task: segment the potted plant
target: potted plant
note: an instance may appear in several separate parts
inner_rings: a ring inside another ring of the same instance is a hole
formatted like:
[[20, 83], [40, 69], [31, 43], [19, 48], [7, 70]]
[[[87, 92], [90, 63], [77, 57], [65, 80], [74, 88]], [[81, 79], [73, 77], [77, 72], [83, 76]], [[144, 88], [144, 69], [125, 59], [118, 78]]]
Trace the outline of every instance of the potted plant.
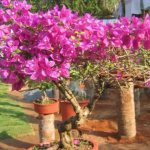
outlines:
[[39, 82], [36, 81], [36, 82], [33, 81], [28, 79], [26, 83], [28, 86], [27, 90], [23, 90], [25, 91], [29, 91], [37, 89], [39, 90], [41, 96], [40, 96], [36, 99], [35, 99], [33, 103], [35, 112], [37, 112], [39, 116], [37, 117], [39, 120], [39, 127], [40, 143], [48, 143], [55, 140], [55, 128], [54, 123], [55, 119], [54, 114], [59, 113], [59, 100], [54, 98], [50, 98], [48, 95], [48, 89], [53, 89], [54, 87], [52, 83], [51, 82], [47, 82], [43, 81]]
[[[81, 107], [82, 108], [86, 107], [88, 104], [89, 100], [87, 100], [87, 95], [85, 90], [85, 86], [84, 83], [80, 82], [82, 81], [76, 80], [72, 80], [71, 82], [70, 80], [70, 84], [69, 86], [72, 92], [75, 96], [78, 101], [78, 102]], [[72, 105], [67, 99], [65, 101], [65, 98], [62, 98], [61, 102], [60, 100], [60, 111], [62, 118], [63, 122], [64, 121], [68, 119], [73, 116], [75, 116], [75, 112]]]
[[60, 112], [59, 111], [59, 103], [58, 99], [53, 98], [49, 98], [48, 93], [47, 95], [47, 90], [49, 89], [53, 89], [54, 87], [52, 83], [50, 82], [45, 82], [45, 81], [38, 83], [39, 82], [34, 83], [33, 81], [28, 81], [27, 86], [28, 84], [28, 89], [26, 90], [35, 89], [39, 89], [41, 91], [41, 95], [38, 99], [34, 100], [33, 105], [34, 103], [34, 109], [38, 114], [45, 115], [56, 113]]
[[[39, 120], [39, 125], [40, 143], [48, 143], [52, 140], [55, 140], [55, 133], [54, 118], [55, 120], [54, 114], [59, 113], [59, 100], [54, 95], [54, 87], [52, 83], [50, 82], [40, 81], [42, 82], [35, 82], [31, 80], [28, 79], [26, 83], [27, 85], [25, 89], [21, 90], [21, 92], [26, 92], [26, 98], [28, 101], [28, 95], [30, 95], [30, 100], [32, 99], [35, 112], [37, 112], [39, 116], [37, 117]], [[36, 90], [36, 95], [35, 93]]]
[[[42, 91], [42, 95], [41, 98], [38, 99], [33, 102], [34, 106], [34, 110], [39, 114], [38, 120], [39, 118], [39, 131], [40, 139], [40, 143], [48, 143], [55, 140], [55, 126], [54, 121], [55, 123], [55, 116], [53, 116], [57, 113], [59, 113], [59, 103], [58, 99], [52, 98], [50, 98], [47, 96], [46, 89], [48, 89], [48, 87], [44, 85], [40, 90]], [[46, 84], [47, 86], [47, 83]]]
[[[12, 84], [12, 90], [20, 90], [27, 82], [29, 80], [36, 82], [52, 82], [60, 91], [72, 105], [76, 115], [69, 118], [63, 122], [61, 122], [58, 130], [60, 135], [59, 148], [70, 149], [74, 149], [74, 137], [71, 131], [75, 129], [78, 131], [78, 127], [82, 124], [94, 108], [95, 104], [100, 98], [102, 92], [106, 84], [115, 85], [119, 88], [121, 101], [118, 106], [120, 114], [119, 129], [119, 133], [126, 136], [131, 137], [135, 136], [134, 112], [130, 108], [130, 103], [133, 108], [133, 104], [129, 98], [126, 102], [125, 96], [127, 95], [132, 101], [133, 97], [129, 94], [133, 91], [134, 76], [135, 77], [142, 73], [149, 84], [149, 76], [148, 72], [149, 68], [150, 44], [149, 45], [150, 18], [146, 17], [144, 21], [142, 21], [136, 18], [133, 18], [132, 22], [124, 18], [113, 24], [104, 24], [99, 20], [93, 17], [89, 14], [85, 14], [84, 16], [80, 16], [65, 7], [59, 8], [57, 6], [53, 9], [46, 12], [40, 12], [34, 13], [30, 10], [32, 5], [28, 5], [25, 1], [6, 1], [2, 0], [3, 7], [6, 8], [0, 10], [0, 18], [1, 22], [0, 26], [1, 32], [1, 42], [0, 75], [3, 82], [10, 83]], [[84, 78], [84, 80], [90, 80], [94, 83], [95, 89], [95, 93], [93, 98], [86, 107], [81, 108], [76, 97], [67, 84], [68, 79], [72, 78], [72, 70], [76, 70], [79, 74], [79, 76]], [[129, 124], [126, 115], [130, 116], [131, 124]], [[118, 70], [116, 74], [110, 72], [115, 69]], [[124, 73], [128, 74], [127, 78], [123, 78]], [[128, 106], [130, 112], [126, 112], [126, 106]], [[128, 130], [126, 129], [134, 131], [131, 133], [126, 131]], [[79, 141], [84, 141], [79, 139]]]

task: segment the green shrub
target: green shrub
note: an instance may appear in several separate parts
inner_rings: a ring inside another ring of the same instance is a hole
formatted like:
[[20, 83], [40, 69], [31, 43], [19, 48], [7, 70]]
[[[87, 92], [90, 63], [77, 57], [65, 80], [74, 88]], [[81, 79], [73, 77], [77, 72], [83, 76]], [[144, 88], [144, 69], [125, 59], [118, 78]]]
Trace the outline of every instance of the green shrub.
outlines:
[[81, 15], [85, 13], [90, 13], [95, 16], [98, 16], [100, 18], [104, 18], [111, 17], [115, 7], [117, 4], [119, 0], [28, 0], [33, 6], [33, 11], [44, 10], [46, 10], [55, 6], [55, 5], [59, 5], [60, 6], [65, 5], [69, 8], [70, 8], [74, 11], [79, 13]]

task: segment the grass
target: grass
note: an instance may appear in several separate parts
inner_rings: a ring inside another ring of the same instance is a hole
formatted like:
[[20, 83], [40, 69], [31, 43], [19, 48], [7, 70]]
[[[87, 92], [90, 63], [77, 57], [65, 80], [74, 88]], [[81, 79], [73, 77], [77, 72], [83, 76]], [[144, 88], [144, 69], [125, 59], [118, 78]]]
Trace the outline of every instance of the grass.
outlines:
[[23, 108], [18, 105], [19, 104], [8, 96], [10, 95], [7, 94], [9, 86], [5, 84], [1, 83], [0, 84], [0, 139], [13, 138], [17, 137], [18, 136], [28, 135], [33, 133], [33, 130], [31, 126], [28, 122], [27, 116], [24, 114], [23, 109]]

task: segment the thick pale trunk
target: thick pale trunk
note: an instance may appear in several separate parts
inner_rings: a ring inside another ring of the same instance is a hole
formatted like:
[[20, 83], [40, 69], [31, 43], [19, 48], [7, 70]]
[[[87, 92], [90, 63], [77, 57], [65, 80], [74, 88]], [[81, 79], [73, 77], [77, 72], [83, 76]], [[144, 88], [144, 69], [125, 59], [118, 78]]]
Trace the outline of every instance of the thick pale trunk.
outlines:
[[139, 88], [135, 88], [134, 90], [134, 94], [135, 106], [135, 112], [137, 118], [140, 114], [140, 89]]
[[48, 115], [40, 115], [39, 118], [39, 128], [40, 142], [43, 143], [49, 143], [50, 141], [54, 141], [55, 139], [55, 134], [54, 119], [54, 114], [50, 114]]
[[121, 89], [119, 89], [118, 105], [118, 132], [121, 137], [130, 138], [135, 137], [136, 135], [136, 128], [135, 113], [134, 96], [134, 90], [132, 81], [129, 85], [130, 86], [122, 86]]

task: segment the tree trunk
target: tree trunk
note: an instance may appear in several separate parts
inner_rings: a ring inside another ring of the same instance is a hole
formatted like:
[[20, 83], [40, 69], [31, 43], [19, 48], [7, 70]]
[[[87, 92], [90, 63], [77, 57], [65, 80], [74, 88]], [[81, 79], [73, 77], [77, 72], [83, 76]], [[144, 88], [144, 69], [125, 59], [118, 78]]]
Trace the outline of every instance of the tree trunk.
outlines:
[[[61, 123], [58, 130], [60, 135], [61, 146], [68, 150], [72, 150], [73, 148], [73, 141], [72, 130], [74, 129], [78, 129], [78, 125], [79, 126], [82, 124], [93, 109], [97, 100], [99, 99], [101, 94], [97, 92], [97, 94], [95, 94], [94, 100], [89, 102], [88, 106], [83, 109], [80, 106], [76, 98], [69, 88], [68, 87], [63, 81], [58, 81], [60, 82], [54, 82], [54, 83], [58, 88], [66, 97], [68, 101], [70, 101], [73, 107], [75, 112], [76, 112], [76, 115]], [[98, 92], [99, 90], [99, 88], [97, 88], [101, 86], [99, 86], [96, 88]]]
[[54, 119], [54, 114], [51, 114], [47, 115], [40, 115], [39, 118], [39, 127], [40, 143], [46, 143], [44, 144], [51, 142], [49, 141], [54, 141], [55, 139], [55, 134]]
[[[82, 124], [83, 124], [85, 120], [90, 113], [89, 109], [87, 107], [85, 108], [80, 110], [80, 112], [75, 115], [77, 116], [74, 116], [63, 122], [61, 124], [59, 128], [59, 132], [60, 136], [61, 144], [62, 147], [67, 149], [68, 150], [72, 150], [73, 148], [73, 139], [78, 137], [77, 136], [77, 135], [79, 136], [81, 131], [78, 130], [78, 127]], [[75, 134], [72, 132], [74, 128], [75, 130], [73, 131], [76, 131], [76, 134]], [[75, 137], [73, 136], [75, 135]]]
[[137, 118], [140, 114], [140, 89], [139, 88], [135, 88], [134, 90], [134, 94], [135, 108], [135, 112]]
[[136, 130], [135, 113], [134, 96], [134, 90], [133, 92], [134, 88], [132, 87], [134, 87], [132, 82], [131, 82], [127, 85], [129, 86], [121, 86], [120, 90], [119, 88], [119, 93], [118, 104], [117, 102], [118, 106], [118, 130], [119, 136], [127, 138], [131, 138], [136, 136]]

